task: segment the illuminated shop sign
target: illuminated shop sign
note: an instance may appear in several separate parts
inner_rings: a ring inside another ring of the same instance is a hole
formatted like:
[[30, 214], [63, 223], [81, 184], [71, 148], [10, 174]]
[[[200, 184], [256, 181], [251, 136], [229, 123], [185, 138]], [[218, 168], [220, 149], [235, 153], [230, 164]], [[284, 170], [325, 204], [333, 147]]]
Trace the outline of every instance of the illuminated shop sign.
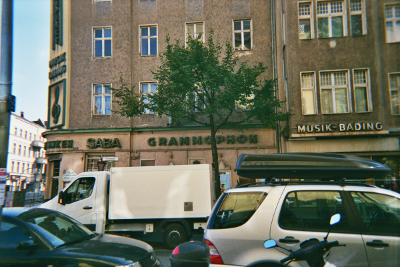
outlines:
[[[159, 137], [158, 139], [154, 138], [148, 138], [147, 142], [149, 146], [173, 146], [196, 145], [204, 145], [202, 144], [211, 145], [211, 136], [201, 137], [203, 136], [194, 136], [192, 137], [172, 137], [168, 138], [164, 137]], [[232, 144], [258, 143], [257, 135], [237, 135], [239, 136], [231, 135], [227, 135], [225, 136], [221, 135], [217, 135], [216, 140], [217, 144], [225, 143], [226, 144]]]
[[104, 139], [98, 138], [99, 139], [90, 138], [88, 139], [87, 140], [87, 145], [86, 145], [89, 149], [102, 148], [112, 148], [116, 147], [121, 148], [121, 145], [118, 138], [111, 139], [107, 138], [102, 138]]
[[51, 149], [55, 149], [60, 148], [58, 149], [65, 148], [73, 148], [73, 140], [58, 140], [56, 141], [50, 141], [46, 142], [44, 148], [46, 149], [44, 150]]
[[304, 125], [298, 125], [297, 127], [297, 131], [299, 134], [304, 133], [318, 133], [341, 132], [350, 132], [373, 131], [380, 131], [384, 128], [381, 122], [377, 122], [375, 123], [344, 123], [332, 124], [326, 123], [328, 124]]

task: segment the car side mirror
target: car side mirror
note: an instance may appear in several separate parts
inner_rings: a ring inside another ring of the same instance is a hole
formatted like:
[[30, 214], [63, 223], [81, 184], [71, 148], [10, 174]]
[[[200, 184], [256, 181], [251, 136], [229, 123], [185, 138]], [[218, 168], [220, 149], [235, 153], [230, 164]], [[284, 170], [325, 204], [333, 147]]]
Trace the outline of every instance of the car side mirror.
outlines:
[[64, 192], [62, 191], [60, 191], [58, 195], [58, 202], [59, 204], [63, 205], [67, 204], [65, 203]]
[[210, 264], [210, 254], [209, 247], [206, 242], [200, 241], [192, 241], [181, 244], [174, 249], [170, 258], [171, 267], [208, 267]]
[[277, 244], [275, 240], [271, 239], [267, 240], [264, 242], [264, 247], [268, 249], [268, 248], [272, 248], [276, 246], [277, 246]]
[[339, 213], [337, 214], [336, 214], [332, 216], [330, 221], [330, 225], [333, 225], [339, 223], [341, 219], [341, 215]]

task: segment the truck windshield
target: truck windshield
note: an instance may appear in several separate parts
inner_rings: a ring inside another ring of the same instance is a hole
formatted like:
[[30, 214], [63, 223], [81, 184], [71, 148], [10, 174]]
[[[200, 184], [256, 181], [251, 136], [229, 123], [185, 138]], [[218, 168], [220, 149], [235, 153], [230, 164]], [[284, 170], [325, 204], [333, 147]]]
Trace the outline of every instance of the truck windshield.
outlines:
[[267, 195], [267, 192], [243, 192], [239, 193], [230, 193], [226, 194], [218, 209], [216, 214], [214, 217], [214, 221], [213, 225], [211, 229], [221, 229], [232, 228], [240, 226], [244, 224], [251, 218], [254, 213], [262, 203]]

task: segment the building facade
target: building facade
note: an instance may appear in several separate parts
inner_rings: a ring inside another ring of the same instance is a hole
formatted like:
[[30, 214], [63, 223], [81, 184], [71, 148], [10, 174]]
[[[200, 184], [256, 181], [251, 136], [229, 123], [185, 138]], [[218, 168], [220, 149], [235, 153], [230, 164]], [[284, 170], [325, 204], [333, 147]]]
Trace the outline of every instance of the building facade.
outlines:
[[46, 198], [56, 195], [77, 173], [109, 168], [113, 166], [135, 166], [212, 163], [208, 128], [190, 126], [171, 127], [168, 117], [159, 117], [147, 110], [141, 117], [127, 118], [113, 113], [117, 108], [114, 97], [108, 87], [118, 87], [120, 76], [142, 93], [151, 93], [158, 89], [151, 71], [161, 64], [160, 57], [166, 47], [166, 36], [184, 43], [187, 36], [201, 36], [206, 40], [213, 28], [215, 41], [219, 43], [231, 42], [240, 61], [247, 61], [250, 65], [261, 62], [268, 66], [265, 78], [278, 80], [279, 98], [286, 101], [285, 109], [293, 115], [289, 120], [278, 125], [277, 131], [255, 126], [241, 132], [226, 128], [218, 134], [221, 181], [226, 187], [235, 186], [240, 179], [233, 171], [238, 156], [243, 153], [306, 152], [337, 152], [358, 155], [378, 160], [392, 167], [397, 178], [399, 173], [400, 92], [400, 2], [396, 0], [313, 0], [305, 1], [271, 0], [68, 0], [51, 0], [51, 52], [49, 66], [48, 130], [44, 135], [48, 141], [45, 146], [49, 162]]
[[280, 77], [280, 88], [287, 100], [287, 107], [293, 115], [283, 133], [286, 139], [286, 152], [339, 152], [367, 157], [389, 165], [394, 171], [397, 178], [399, 174], [400, 153], [399, 149], [400, 119], [399, 91], [400, 81], [400, 2], [389, 0], [376, 1], [358, 0], [328, 1], [318, 0], [310, 1], [281, 1], [276, 15], [284, 22], [277, 32], [282, 43], [279, 52], [284, 60], [279, 62], [282, 73]]
[[[227, 40], [235, 45], [235, 54], [242, 60], [248, 61], [250, 65], [261, 62], [269, 67], [265, 78], [273, 79], [273, 44], [271, 39], [272, 27], [271, 18], [274, 14], [270, 1], [250, 0], [242, 1], [221, 0], [217, 1], [171, 0], [167, 1], [141, 0], [101, 1], [53, 0], [51, 6], [52, 14], [49, 99], [49, 111], [46, 150], [49, 162], [48, 198], [55, 195], [75, 174], [85, 171], [92, 171], [113, 166], [144, 166], [155, 165], [212, 163], [209, 129], [195, 126], [170, 126], [168, 117], [159, 117], [149, 111], [137, 118], [122, 117], [112, 112], [117, 106], [108, 86], [118, 87], [121, 73], [125, 80], [143, 93], [152, 93], [158, 86], [151, 73], [160, 63], [160, 56], [166, 46], [167, 34], [174, 40], [180, 40], [183, 44], [187, 35], [197, 36], [201, 34], [206, 41], [212, 28], [215, 41], [223, 45]], [[254, 126], [242, 132], [225, 129], [218, 134], [219, 162], [221, 181], [225, 187], [235, 186], [239, 179], [233, 171], [238, 156], [243, 152], [265, 153], [278, 151], [274, 130]]]
[[44, 176], [47, 162], [44, 148], [44, 144], [47, 140], [41, 135], [46, 131], [46, 127], [40, 119], [36, 121], [30, 121], [24, 118], [23, 111], [19, 117], [16, 113], [11, 113], [10, 122], [9, 144], [7, 160], [7, 172], [9, 175], [6, 184], [8, 187], [8, 191], [20, 191], [26, 189], [28, 185], [38, 182], [41, 186], [37, 187], [38, 190], [44, 190], [42, 177]]

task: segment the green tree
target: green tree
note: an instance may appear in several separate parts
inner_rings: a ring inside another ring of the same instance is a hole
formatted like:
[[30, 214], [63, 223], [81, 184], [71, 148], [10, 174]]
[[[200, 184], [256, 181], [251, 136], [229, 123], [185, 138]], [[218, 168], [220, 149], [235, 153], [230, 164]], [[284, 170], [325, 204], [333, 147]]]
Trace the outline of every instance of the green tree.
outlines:
[[222, 127], [242, 129], [252, 123], [258, 123], [270, 128], [275, 129], [277, 121], [282, 121], [287, 119], [289, 115], [278, 111], [282, 104], [275, 96], [275, 81], [262, 79], [261, 75], [265, 72], [266, 68], [261, 62], [251, 67], [245, 62], [239, 62], [229, 41], [223, 46], [214, 42], [212, 30], [206, 44], [199, 39], [189, 38], [187, 44], [181, 44], [178, 40], [172, 45], [168, 36], [165, 52], [161, 56], [161, 65], [152, 72], [157, 82], [157, 93], [146, 95], [135, 93], [134, 88], [128, 88], [121, 77], [121, 87], [117, 89], [112, 87], [121, 110], [115, 111], [124, 116], [132, 117], [141, 115], [145, 109], [149, 109], [160, 116], [166, 115], [170, 117], [173, 124], [196, 125], [202, 125], [210, 128], [212, 157], [215, 176], [215, 193], [217, 198], [221, 195], [216, 134]]

